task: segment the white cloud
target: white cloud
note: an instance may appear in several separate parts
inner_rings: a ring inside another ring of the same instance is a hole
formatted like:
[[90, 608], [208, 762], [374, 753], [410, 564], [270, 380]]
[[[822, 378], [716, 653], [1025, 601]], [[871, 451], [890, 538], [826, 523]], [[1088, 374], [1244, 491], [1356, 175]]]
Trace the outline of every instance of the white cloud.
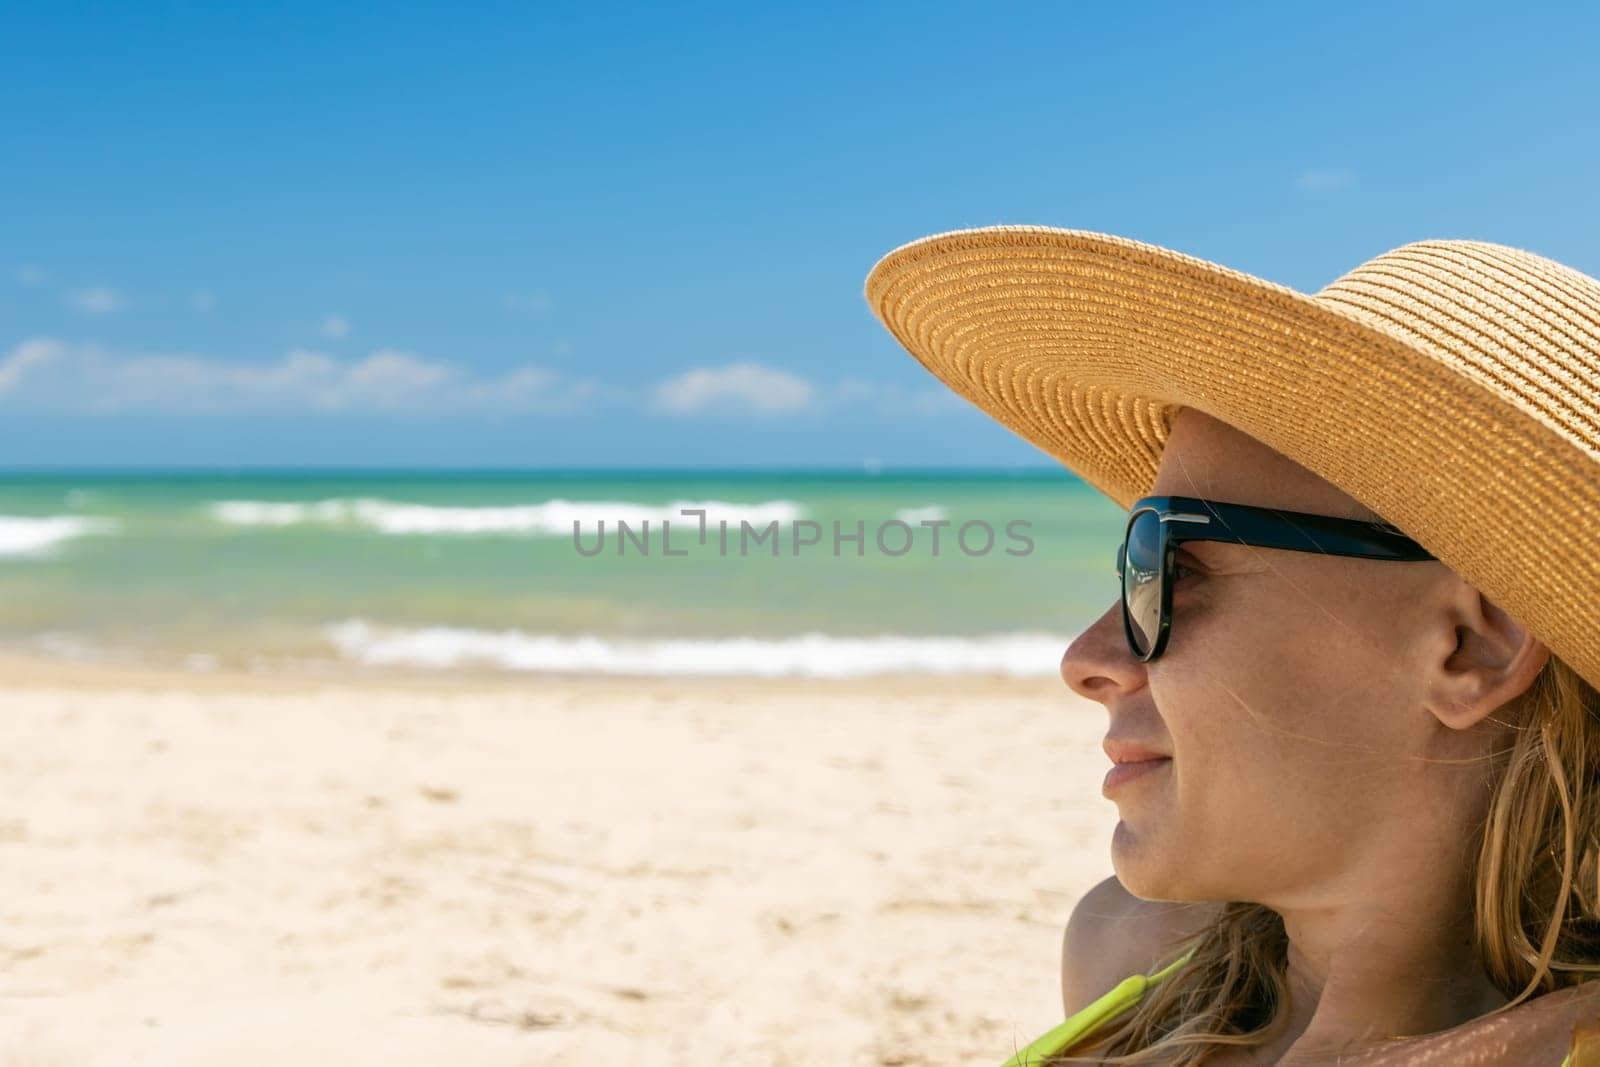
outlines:
[[695, 368], [661, 382], [655, 388], [652, 399], [655, 409], [674, 415], [692, 415], [710, 411], [761, 416], [792, 414], [812, 408], [817, 398], [817, 388], [807, 379], [774, 367], [747, 361], [716, 367]]
[[0, 396], [18, 388], [24, 377], [33, 368], [50, 362], [60, 357], [65, 348], [61, 343], [47, 338], [25, 340], [0, 360]]
[[378, 350], [358, 360], [345, 360], [314, 350], [296, 349], [263, 363], [225, 360], [190, 354], [131, 354], [112, 352], [93, 345], [72, 345], [50, 338], [35, 338], [20, 343], [0, 360], [0, 407], [46, 411], [239, 413], [264, 412], [561, 413], [581, 410], [604, 393], [593, 381], [571, 379], [546, 368], [524, 365], [497, 375], [485, 375], [459, 364], [396, 350]]
[[507, 310], [537, 314], [542, 314], [550, 309], [550, 299], [547, 293], [541, 291], [527, 294], [510, 294], [504, 299]]
[[216, 296], [208, 290], [197, 290], [191, 296], [190, 305], [196, 312], [207, 313], [214, 309], [216, 305]]
[[34, 264], [23, 264], [17, 268], [15, 275], [17, 282], [22, 285], [32, 287], [42, 284], [47, 278], [46, 272], [40, 267]]
[[82, 313], [94, 315], [102, 315], [119, 311], [126, 307], [128, 302], [125, 296], [115, 289], [103, 286], [69, 291], [64, 297], [65, 304]]
[[894, 382], [874, 382], [846, 377], [834, 384], [829, 393], [829, 404], [840, 406], [863, 405], [882, 415], [938, 416], [967, 410], [972, 406], [955, 392], [941, 385], [910, 388]]
[[264, 361], [220, 359], [197, 354], [122, 352], [35, 336], [0, 354], [0, 410], [83, 413], [263, 413], [570, 414], [605, 407], [653, 410], [671, 415], [724, 414], [776, 417], [865, 409], [879, 416], [937, 417], [968, 409], [967, 403], [945, 388], [843, 378], [820, 384], [787, 370], [751, 361], [691, 369], [647, 387], [619, 387], [569, 375], [549, 367], [525, 363], [490, 374], [464, 364], [396, 349], [379, 349], [353, 360], [301, 347]]
[[347, 337], [351, 330], [351, 326], [347, 318], [337, 313], [330, 313], [322, 320], [320, 331], [324, 337], [334, 340], [339, 340]]
[[951, 390], [939, 385], [911, 387], [892, 382], [877, 382], [847, 377], [820, 384], [795, 373], [748, 360], [719, 367], [698, 367], [659, 382], [650, 395], [650, 407], [670, 415], [731, 414], [771, 417], [865, 407], [880, 415], [934, 417], [965, 411], [971, 406]]
[[1317, 193], [1338, 191], [1352, 184], [1355, 177], [1352, 171], [1345, 169], [1332, 169], [1328, 170], [1308, 170], [1301, 173], [1295, 179], [1296, 186], [1303, 191]]

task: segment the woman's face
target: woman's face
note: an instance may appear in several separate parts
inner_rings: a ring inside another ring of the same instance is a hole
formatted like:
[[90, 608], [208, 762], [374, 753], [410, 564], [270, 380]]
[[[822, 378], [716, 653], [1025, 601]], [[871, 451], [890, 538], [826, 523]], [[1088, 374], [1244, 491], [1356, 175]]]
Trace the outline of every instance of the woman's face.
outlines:
[[[1168, 754], [1171, 761], [1108, 790], [1120, 816], [1111, 847], [1116, 873], [1130, 891], [1149, 900], [1253, 900], [1273, 906], [1316, 898], [1317, 888], [1366, 865], [1439, 861], [1470, 836], [1461, 824], [1484, 778], [1433, 760], [1480, 756], [1486, 751], [1482, 731], [1444, 724], [1432, 708], [1454, 680], [1450, 661], [1458, 649], [1457, 614], [1478, 595], [1439, 562], [1392, 562], [1268, 549], [1222, 542], [1187, 542], [1178, 548], [1178, 562], [1190, 571], [1174, 587], [1171, 637], [1161, 658], [1143, 665], [1127, 649], [1117, 603], [1067, 648], [1060, 671], [1072, 690], [1102, 704], [1109, 713], [1108, 738]], [[1178, 414], [1151, 495], [1182, 495], [1350, 518], [1381, 518], [1342, 491], [1240, 431], [1193, 408]]]

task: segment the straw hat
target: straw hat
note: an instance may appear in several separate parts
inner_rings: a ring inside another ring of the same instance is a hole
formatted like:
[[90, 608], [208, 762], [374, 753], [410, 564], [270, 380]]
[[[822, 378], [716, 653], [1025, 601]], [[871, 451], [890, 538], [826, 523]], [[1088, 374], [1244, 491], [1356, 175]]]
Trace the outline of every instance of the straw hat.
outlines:
[[938, 234], [901, 246], [876, 263], [864, 285], [871, 308], [901, 344], [941, 381], [1125, 508], [1151, 490], [1173, 417], [1181, 406], [1201, 409], [1300, 463], [1390, 521], [1526, 626], [1591, 684], [1600, 687], [1600, 281], [1543, 257], [1503, 245], [1464, 240], [1423, 240], [1382, 253], [1312, 296], [1165, 248], [1096, 232], [1000, 225]]

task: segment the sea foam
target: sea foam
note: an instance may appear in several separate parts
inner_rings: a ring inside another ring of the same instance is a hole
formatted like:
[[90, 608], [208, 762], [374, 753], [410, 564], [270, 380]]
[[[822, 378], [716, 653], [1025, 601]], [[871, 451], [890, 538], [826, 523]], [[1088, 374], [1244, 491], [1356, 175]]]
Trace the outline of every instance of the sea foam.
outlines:
[[921, 507], [900, 509], [895, 512], [895, 519], [910, 525], [915, 525], [925, 522], [936, 522], [948, 519], [948, 511], [945, 507], [937, 505]]
[[323, 632], [342, 658], [367, 665], [440, 669], [480, 666], [523, 672], [669, 676], [676, 675], [843, 678], [889, 673], [998, 674], [1019, 677], [1046, 677], [1056, 673], [1067, 638], [1040, 633], [1015, 633], [968, 637], [923, 637], [891, 635], [852, 637], [812, 633], [780, 638], [633, 639], [588, 635], [559, 635], [446, 627], [382, 627], [361, 619], [351, 619], [327, 626]]
[[66, 542], [88, 535], [109, 532], [116, 528], [115, 522], [104, 518], [80, 516], [0, 516], [0, 557], [47, 555]]
[[698, 529], [699, 516], [681, 514], [685, 510], [703, 509], [711, 526], [722, 520], [735, 527], [741, 520], [757, 524], [792, 521], [804, 515], [799, 503], [786, 500], [746, 503], [678, 500], [661, 506], [624, 501], [580, 501], [557, 499], [526, 505], [447, 506], [410, 503], [371, 498], [336, 498], [311, 502], [240, 500], [215, 501], [208, 507], [213, 518], [228, 525], [281, 527], [312, 524], [364, 528], [392, 535], [506, 534], [530, 536], [572, 536], [575, 521], [584, 532], [596, 531], [603, 520], [614, 530], [619, 521], [638, 531], [646, 521], [657, 524], [664, 520]]

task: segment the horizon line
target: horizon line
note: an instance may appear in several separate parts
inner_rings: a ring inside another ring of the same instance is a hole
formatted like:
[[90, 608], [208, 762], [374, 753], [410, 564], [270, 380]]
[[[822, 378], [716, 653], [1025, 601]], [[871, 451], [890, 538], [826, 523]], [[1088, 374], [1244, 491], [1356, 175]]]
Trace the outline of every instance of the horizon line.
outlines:
[[798, 475], [815, 474], [872, 477], [902, 474], [976, 475], [997, 474], [1033, 474], [1077, 478], [1071, 470], [1061, 465], [1041, 463], [998, 465], [773, 465], [652, 467], [602, 466], [526, 466], [438, 465], [416, 466], [386, 465], [282, 465], [260, 464], [222, 465], [0, 465], [0, 477], [44, 475], [221, 475], [254, 474], [388, 475], [434, 474], [471, 474], [573, 476], [679, 476]]

